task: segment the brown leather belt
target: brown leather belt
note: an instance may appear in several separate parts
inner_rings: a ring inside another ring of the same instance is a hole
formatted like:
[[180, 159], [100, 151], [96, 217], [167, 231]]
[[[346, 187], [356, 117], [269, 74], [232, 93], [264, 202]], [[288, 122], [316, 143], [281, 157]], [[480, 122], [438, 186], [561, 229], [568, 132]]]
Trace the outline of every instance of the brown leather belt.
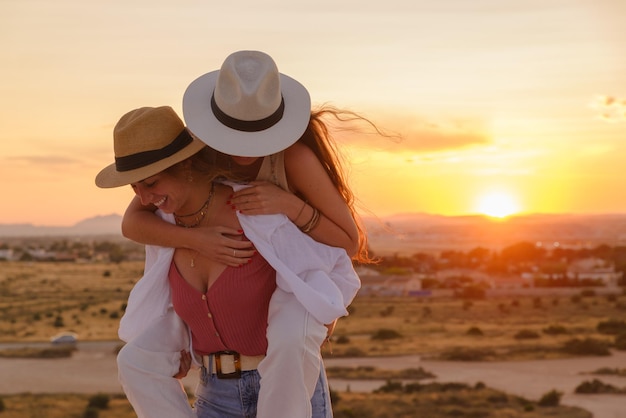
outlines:
[[253, 356], [246, 356], [234, 351], [222, 351], [202, 356], [203, 366], [208, 370], [217, 375], [219, 379], [239, 378], [242, 371], [256, 370], [259, 364], [265, 357], [265, 355]]

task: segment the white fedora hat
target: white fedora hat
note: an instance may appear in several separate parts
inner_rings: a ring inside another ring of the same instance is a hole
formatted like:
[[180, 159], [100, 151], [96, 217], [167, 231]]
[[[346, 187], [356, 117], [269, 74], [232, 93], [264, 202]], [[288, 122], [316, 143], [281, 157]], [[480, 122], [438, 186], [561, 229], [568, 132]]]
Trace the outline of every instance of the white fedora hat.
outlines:
[[200, 76], [187, 87], [183, 99], [183, 115], [188, 128], [193, 134], [212, 148], [229, 155], [247, 157], [258, 157], [272, 154], [285, 149], [297, 141], [307, 128], [310, 117], [311, 103], [309, 94], [305, 87], [295, 80], [279, 72], [275, 63], [269, 55], [258, 51], [238, 51], [228, 56], [220, 69]]
[[168, 106], [159, 107], [144, 107], [130, 111], [120, 118], [113, 131], [115, 161], [100, 171], [96, 177], [95, 182], [98, 187], [105, 188], [117, 187], [141, 181], [156, 174], [193, 155], [206, 147], [204, 143], [191, 136], [180, 118], [172, 108]]

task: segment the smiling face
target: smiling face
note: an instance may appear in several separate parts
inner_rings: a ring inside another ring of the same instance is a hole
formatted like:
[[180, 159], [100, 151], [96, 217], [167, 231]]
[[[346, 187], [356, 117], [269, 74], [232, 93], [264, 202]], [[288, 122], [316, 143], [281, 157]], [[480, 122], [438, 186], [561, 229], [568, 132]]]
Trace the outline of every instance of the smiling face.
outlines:
[[136, 183], [131, 184], [132, 189], [140, 199], [143, 205], [153, 205], [167, 214], [177, 212], [185, 213], [188, 205], [190, 207], [191, 184], [182, 174], [181, 170], [166, 170]]

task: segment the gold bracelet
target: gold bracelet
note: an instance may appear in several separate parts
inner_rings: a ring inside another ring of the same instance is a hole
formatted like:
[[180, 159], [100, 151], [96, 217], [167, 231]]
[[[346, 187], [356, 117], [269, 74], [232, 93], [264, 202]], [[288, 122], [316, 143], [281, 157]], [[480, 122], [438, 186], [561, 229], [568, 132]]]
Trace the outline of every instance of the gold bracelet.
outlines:
[[311, 217], [304, 225], [300, 226], [299, 227], [300, 230], [305, 233], [308, 232], [310, 226], [316, 215], [317, 208], [313, 207], [313, 212]]
[[299, 211], [297, 215], [293, 220], [294, 223], [296, 223], [296, 222], [302, 213], [306, 205], [306, 201], [304, 201], [302, 206]]
[[318, 209], [316, 219], [313, 221], [309, 228], [307, 232], [310, 232], [317, 227], [321, 218], [321, 213]]
[[313, 208], [313, 212], [312, 216], [308, 222], [304, 225], [300, 227], [299, 227], [302, 232], [307, 233], [308, 233], [316, 227], [319, 222], [320, 218], [320, 212], [317, 208]]

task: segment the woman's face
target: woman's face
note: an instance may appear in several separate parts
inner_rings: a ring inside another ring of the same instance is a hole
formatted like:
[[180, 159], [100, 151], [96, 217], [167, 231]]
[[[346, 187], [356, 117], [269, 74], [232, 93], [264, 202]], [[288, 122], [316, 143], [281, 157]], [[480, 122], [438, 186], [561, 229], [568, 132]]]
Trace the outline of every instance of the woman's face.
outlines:
[[238, 165], [241, 166], [248, 166], [256, 162], [260, 157], [246, 157], [234, 156], [230, 156], [233, 162]]
[[139, 182], [131, 184], [132, 189], [140, 199], [143, 205], [153, 205], [160, 209], [165, 213], [184, 212], [186, 204], [188, 200], [190, 192], [189, 182], [184, 180], [181, 176], [176, 176], [171, 173], [164, 171]]

